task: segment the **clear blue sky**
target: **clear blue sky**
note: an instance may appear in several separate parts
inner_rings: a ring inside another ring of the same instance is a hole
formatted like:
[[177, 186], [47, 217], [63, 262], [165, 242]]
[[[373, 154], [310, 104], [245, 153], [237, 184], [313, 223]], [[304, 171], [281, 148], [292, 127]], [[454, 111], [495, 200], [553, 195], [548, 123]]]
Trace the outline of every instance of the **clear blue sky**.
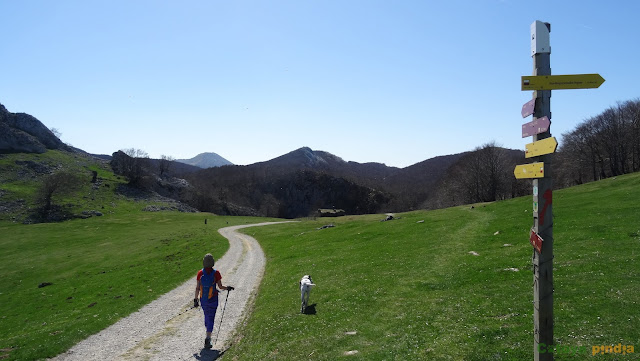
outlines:
[[317, 0], [263, 1], [210, 0], [204, 1], [22, 1], [0, 0], [0, 101], [9, 111], [31, 113], [49, 127], [59, 129], [65, 142], [92, 153], [109, 154], [123, 148], [140, 148], [156, 159], [163, 155], [188, 159], [202, 152], [214, 151], [237, 165], [268, 160], [303, 146], [332, 153], [350, 161], [383, 163], [392, 166], [404, 167], [435, 156], [462, 152], [492, 141], [509, 148], [522, 149], [531, 138], [521, 138], [521, 106], [531, 98], [531, 92], [520, 92], [520, 75], [531, 75], [529, 27], [534, 20], [551, 22], [552, 74], [600, 73], [607, 81], [598, 89], [552, 91], [552, 134], [557, 137], [617, 102], [640, 97], [640, 55], [638, 18], [640, 1], [581, 1], [452, 0], [443, 1]]

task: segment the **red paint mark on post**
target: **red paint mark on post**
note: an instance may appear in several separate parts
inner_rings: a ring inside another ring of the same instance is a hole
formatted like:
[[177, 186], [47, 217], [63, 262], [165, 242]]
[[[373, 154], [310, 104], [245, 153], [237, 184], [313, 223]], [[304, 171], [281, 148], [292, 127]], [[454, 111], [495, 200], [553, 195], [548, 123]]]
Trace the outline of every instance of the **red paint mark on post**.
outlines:
[[539, 225], [543, 225], [544, 223], [546, 212], [548, 208], [552, 203], [552, 193], [551, 189], [548, 189], [544, 192], [543, 197], [546, 201], [539, 215]]

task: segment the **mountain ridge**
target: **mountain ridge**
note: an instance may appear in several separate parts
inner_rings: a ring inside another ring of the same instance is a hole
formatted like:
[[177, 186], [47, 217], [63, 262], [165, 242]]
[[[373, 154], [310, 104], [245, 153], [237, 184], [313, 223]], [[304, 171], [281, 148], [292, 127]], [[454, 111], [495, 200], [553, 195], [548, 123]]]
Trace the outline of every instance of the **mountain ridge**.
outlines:
[[[362, 163], [347, 161], [334, 154], [305, 146], [269, 160], [248, 165], [235, 165], [213, 152], [202, 153], [191, 159], [145, 159], [139, 163], [140, 173], [136, 179], [121, 171], [127, 167], [114, 167], [115, 155], [98, 157], [104, 160], [110, 158], [113, 169], [134, 185], [174, 198], [200, 210], [227, 215], [252, 215], [290, 218], [310, 216], [322, 208], [339, 208], [350, 214], [405, 211], [424, 208], [442, 207], [475, 201], [474, 195], [483, 194], [482, 199], [520, 195], [522, 191], [513, 185], [512, 175], [513, 165], [523, 152], [504, 149], [491, 143], [469, 152], [439, 156], [402, 168], [374, 162]], [[49, 145], [73, 152], [85, 152], [65, 145], [37, 119], [26, 114], [13, 114], [0, 107], [0, 124], [16, 129], [16, 134], [24, 134], [25, 142], [35, 140], [36, 150], [13, 148], [12, 152], [45, 152]], [[501, 174], [495, 186], [500, 188], [500, 192], [487, 195], [479, 187], [486, 187], [481, 183], [495, 180], [472, 181], [486, 175], [472, 172], [477, 162], [485, 162], [492, 154], [500, 164]], [[28, 133], [29, 127], [15, 128], [16, 117], [25, 120], [25, 124], [39, 131]], [[127, 163], [127, 157], [120, 157], [120, 163]]]

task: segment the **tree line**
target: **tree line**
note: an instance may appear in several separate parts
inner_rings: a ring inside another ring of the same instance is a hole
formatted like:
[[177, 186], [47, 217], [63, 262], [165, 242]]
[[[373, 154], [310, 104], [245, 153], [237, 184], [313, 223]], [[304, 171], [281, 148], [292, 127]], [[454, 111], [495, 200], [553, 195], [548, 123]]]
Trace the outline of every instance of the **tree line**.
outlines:
[[[531, 180], [516, 180], [513, 173], [515, 165], [528, 163], [522, 150], [505, 149], [494, 142], [490, 142], [453, 158], [444, 163], [401, 173], [397, 170], [389, 170], [397, 176], [379, 176], [386, 172], [379, 170], [368, 176], [361, 168], [337, 169], [290, 169], [285, 166], [252, 165], [248, 166], [227, 166], [196, 171], [186, 174], [178, 174], [172, 169], [178, 167], [171, 157], [164, 156], [152, 166], [145, 152], [134, 149], [114, 153], [112, 164], [114, 171], [127, 177], [132, 185], [151, 189], [180, 200], [198, 209], [220, 214], [269, 216], [290, 218], [311, 215], [319, 208], [340, 208], [351, 214], [407, 211], [417, 209], [433, 209], [507, 199], [531, 194]], [[640, 170], [640, 100], [630, 100], [611, 107], [577, 125], [575, 129], [562, 135], [560, 148], [552, 158], [555, 188], [562, 188]], [[184, 178], [191, 184], [188, 188], [174, 188], [171, 194], [167, 193], [152, 180], [169, 176]], [[430, 172], [438, 173], [436, 181], [423, 181]], [[355, 163], [350, 166], [362, 167]]]
[[529, 194], [531, 187], [531, 181], [516, 180], [513, 173], [516, 164], [522, 164], [525, 160], [523, 151], [506, 149], [497, 145], [495, 141], [475, 148], [473, 151], [467, 153], [458, 161], [449, 167], [436, 186], [436, 191], [430, 199], [425, 203], [423, 208], [432, 209], [443, 208], [460, 205], [508, 199]]
[[636, 99], [618, 103], [617, 105], [608, 108], [599, 114], [585, 120], [572, 131], [562, 134], [562, 142], [556, 159], [558, 178], [558, 187], [563, 187], [575, 185], [633, 172], [640, 170], [640, 100]]
[[[618, 103], [595, 116], [588, 118], [576, 126], [572, 131], [562, 134], [559, 148], [552, 158], [554, 173], [554, 188], [563, 188], [638, 171], [640, 170], [640, 100], [636, 99]], [[516, 165], [528, 163], [524, 158], [524, 154], [502, 148], [492, 142], [483, 145], [466, 154], [448, 169], [438, 185], [436, 194], [423, 204], [424, 208], [439, 208], [504, 199], [530, 194], [532, 188], [530, 180], [516, 180], [512, 172]]]

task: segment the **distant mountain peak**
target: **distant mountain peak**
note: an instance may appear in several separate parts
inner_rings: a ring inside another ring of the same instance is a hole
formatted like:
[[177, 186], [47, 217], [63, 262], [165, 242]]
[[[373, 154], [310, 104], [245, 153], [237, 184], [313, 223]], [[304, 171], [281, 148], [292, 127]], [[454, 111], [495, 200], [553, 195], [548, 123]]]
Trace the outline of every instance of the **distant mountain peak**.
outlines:
[[306, 161], [305, 163], [309, 164], [313, 166], [321, 164], [327, 164], [327, 160], [322, 157], [322, 155], [308, 147], [303, 147], [294, 152], [300, 152], [303, 157], [304, 157]]
[[205, 152], [201, 153], [190, 159], [177, 159], [176, 161], [187, 164], [191, 165], [196, 166], [203, 169], [208, 168], [218, 167], [226, 165], [232, 165], [234, 164], [222, 157], [216, 153], [212, 152]]
[[327, 152], [321, 151], [316, 151], [306, 146], [305, 146], [265, 162], [261, 162], [261, 164], [276, 166], [283, 166], [299, 168], [324, 168], [337, 164], [346, 163], [341, 158]]

